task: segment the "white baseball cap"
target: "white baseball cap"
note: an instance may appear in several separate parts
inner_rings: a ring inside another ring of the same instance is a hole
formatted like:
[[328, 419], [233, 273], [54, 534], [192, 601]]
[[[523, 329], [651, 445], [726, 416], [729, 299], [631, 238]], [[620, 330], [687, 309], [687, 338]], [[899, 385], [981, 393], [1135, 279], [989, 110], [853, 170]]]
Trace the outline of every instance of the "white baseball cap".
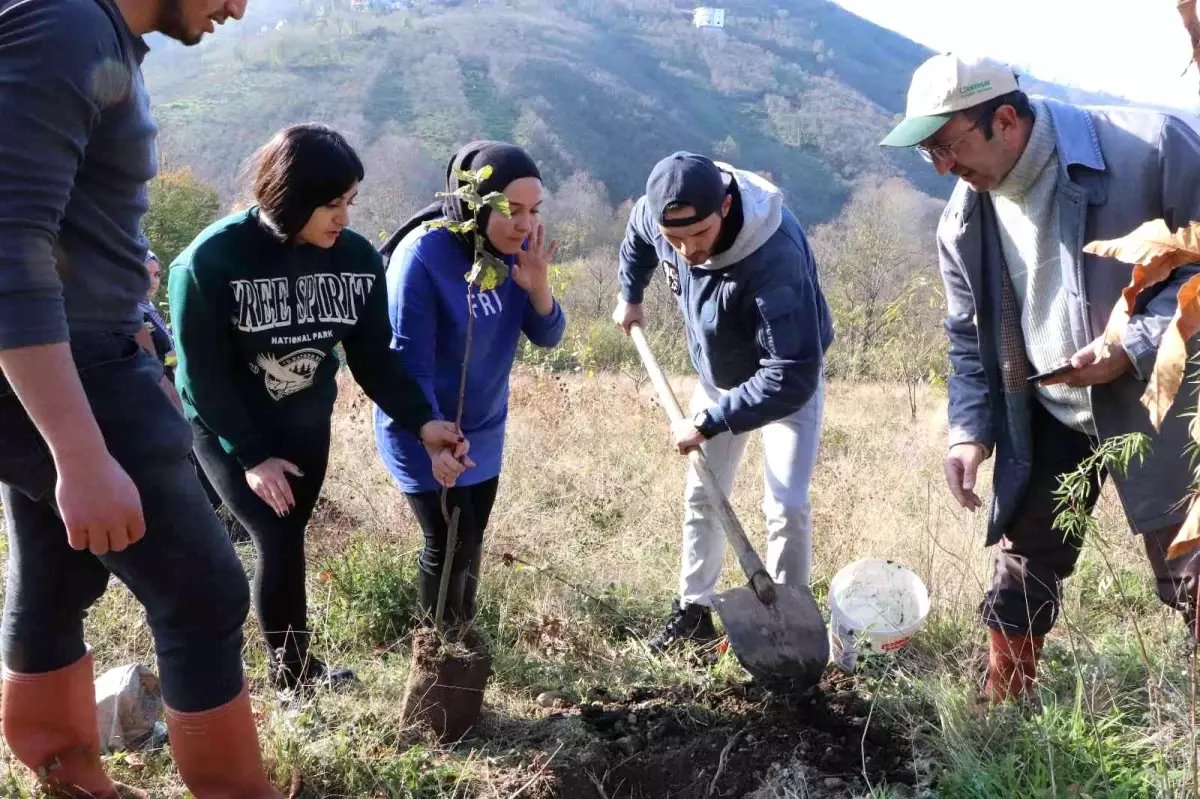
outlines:
[[981, 58], [961, 58], [951, 53], [943, 53], [929, 58], [914, 73], [908, 94], [905, 119], [896, 126], [880, 144], [884, 146], [913, 147], [933, 135], [945, 125], [955, 113], [981, 104], [995, 98], [1018, 90], [1018, 78], [1012, 68], [992, 60]]

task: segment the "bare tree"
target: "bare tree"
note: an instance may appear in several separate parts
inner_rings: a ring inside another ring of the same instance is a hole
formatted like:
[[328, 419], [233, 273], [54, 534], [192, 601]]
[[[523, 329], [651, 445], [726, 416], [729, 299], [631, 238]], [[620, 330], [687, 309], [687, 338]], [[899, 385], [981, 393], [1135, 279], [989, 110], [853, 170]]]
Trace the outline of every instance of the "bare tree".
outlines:
[[437, 192], [443, 188], [443, 170], [416, 137], [387, 133], [375, 141], [364, 154], [364, 165], [367, 183], [362, 193], [360, 230], [370, 237], [386, 236], [413, 213], [431, 202]]
[[835, 318], [839, 343], [831, 358], [833, 369], [848, 377], [898, 379], [907, 368], [904, 357], [897, 357], [896, 349], [936, 346], [922, 337], [928, 332], [938, 334], [937, 312], [930, 309], [930, 298], [940, 297], [940, 283], [929, 278], [936, 275], [935, 227], [940, 204], [903, 181], [895, 178], [877, 186], [866, 186], [856, 193], [840, 218], [813, 231], [812, 243], [821, 271], [823, 286]]

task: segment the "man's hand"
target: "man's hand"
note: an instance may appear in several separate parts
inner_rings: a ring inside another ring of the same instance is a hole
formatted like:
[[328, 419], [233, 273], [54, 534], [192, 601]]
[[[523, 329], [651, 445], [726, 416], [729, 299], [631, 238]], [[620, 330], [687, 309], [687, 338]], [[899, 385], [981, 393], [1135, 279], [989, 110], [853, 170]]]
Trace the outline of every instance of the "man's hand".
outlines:
[[672, 424], [672, 432], [676, 449], [681, 454], [687, 455], [691, 450], [699, 448], [706, 439], [700, 431], [691, 420], [682, 419]]
[[951, 448], [944, 462], [944, 466], [947, 482], [952, 494], [962, 507], [972, 512], [982, 507], [982, 502], [974, 491], [979, 466], [985, 458], [986, 452], [982, 445], [975, 443], [962, 443]]
[[294, 497], [287, 475], [303, 476], [303, 472], [295, 464], [280, 458], [270, 458], [262, 463], [246, 471], [246, 479], [248, 484], [255, 493], [274, 510], [279, 517], [286, 517], [295, 505]]
[[1071, 370], [1060, 375], [1041, 381], [1038, 385], [1047, 386], [1060, 384], [1077, 388], [1081, 388], [1110, 383], [1123, 375], [1132, 369], [1132, 362], [1118, 339], [1106, 343], [1106, 336], [1102, 335], [1070, 358]]
[[622, 299], [618, 303], [613, 313], [612, 319], [628, 336], [633, 324], [637, 324], [644, 327], [644, 314], [642, 305], [639, 303], [629, 303]]
[[119, 551], [141, 539], [146, 531], [139, 493], [126, 473], [110, 454], [84, 391], [68, 344], [63, 342], [0, 351], [0, 368], [49, 448], [58, 474], [56, 497], [71, 547], [100, 554], [110, 551]]
[[56, 488], [56, 498], [60, 514], [66, 527], [69, 546], [78, 551], [88, 550], [96, 556], [122, 551], [145, 536], [145, 525], [139, 491], [119, 464], [106, 451], [102, 456], [92, 459], [71, 459], [58, 465], [58, 480]]
[[432, 462], [433, 474], [438, 483], [448, 488], [453, 487], [457, 479], [468, 469], [476, 465], [468, 456], [470, 444], [452, 422], [434, 420], [421, 427], [420, 438]]

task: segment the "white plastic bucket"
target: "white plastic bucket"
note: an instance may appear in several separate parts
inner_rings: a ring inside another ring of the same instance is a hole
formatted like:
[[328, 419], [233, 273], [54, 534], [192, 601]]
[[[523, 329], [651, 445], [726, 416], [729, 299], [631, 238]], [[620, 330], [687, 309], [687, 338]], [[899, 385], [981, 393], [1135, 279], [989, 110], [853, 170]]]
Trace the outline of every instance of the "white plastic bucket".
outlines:
[[859, 658], [898, 650], [923, 626], [931, 605], [926, 586], [914, 572], [894, 562], [880, 559], [862, 559], [849, 564], [838, 572], [832, 580], [829, 593], [831, 609], [830, 638], [831, 660], [844, 671], [853, 671]]

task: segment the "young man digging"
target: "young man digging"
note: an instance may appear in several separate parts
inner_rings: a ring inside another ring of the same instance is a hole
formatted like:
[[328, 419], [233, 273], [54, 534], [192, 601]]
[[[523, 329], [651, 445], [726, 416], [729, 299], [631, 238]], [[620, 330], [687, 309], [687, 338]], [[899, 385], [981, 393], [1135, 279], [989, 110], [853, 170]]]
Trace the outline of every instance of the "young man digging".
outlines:
[[174, 760], [183, 781], [198, 799], [280, 797], [265, 777], [241, 663], [242, 628], [248, 609], [248, 582], [189, 461], [191, 429], [164, 390], [162, 365], [137, 342], [149, 279], [139, 227], [156, 162], [155, 130], [139, 66], [147, 48], [141, 36], [154, 30], [191, 45], [228, 18], [241, 18], [246, 0], [0, 0], [0, 106], [7, 116], [0, 128], [0, 479], [8, 540], [8, 575], [2, 633], [3, 695], [0, 711], [4, 737], [15, 756], [38, 775], [50, 795], [109, 799], [146, 794], [114, 784], [99, 758], [92, 659], [83, 637], [83, 618], [115, 574], [142, 602], [154, 638]]
[[[675, 426], [673, 435], [680, 454], [700, 446], [724, 491], [729, 493], [751, 432], [763, 432], [766, 488], [763, 507], [768, 531], [766, 566], [776, 582], [806, 587], [810, 581], [812, 532], [809, 484], [817, 453], [822, 418], [824, 355], [834, 338], [831, 320], [804, 232], [777, 189], [760, 176], [681, 151], [661, 161], [650, 174], [645, 195], [634, 206], [620, 253], [621, 298], [612, 318], [628, 333], [632, 324], [643, 324], [642, 294], [660, 265], [682, 309], [691, 359], [700, 379], [691, 402], [691, 419]], [[665, 629], [651, 645], [659, 651], [685, 639], [707, 644], [717, 637], [710, 609], [724, 561], [725, 538], [714, 519], [698, 475], [690, 468], [686, 484], [679, 599]]]
[[[906, 118], [882, 143], [915, 148], [939, 172], [960, 178], [936, 234], [948, 305], [947, 327], [953, 371], [949, 381], [949, 451], [944, 465], [950, 489], [961, 506], [973, 511], [983, 504], [974, 491], [978, 466], [994, 452], [997, 457], [987, 545], [999, 544], [993, 584], [980, 609], [991, 639], [985, 692], [993, 702], [1018, 697], [1031, 686], [1044, 639], [1058, 615], [1062, 581], [1072, 573], [1083, 542], [1055, 529], [1058, 477], [1078, 469], [1099, 441], [1134, 432], [1149, 435], [1152, 450], [1114, 479], [1130, 525], [1143, 539], [1161, 601], [1181, 611], [1192, 627], [1200, 560], [1192, 556], [1168, 562], [1165, 552], [1184, 518], [1192, 471], [1186, 453], [1189, 437], [1182, 402], [1156, 435], [1140, 402], [1163, 333], [1176, 308], [1178, 287], [1196, 268], [1181, 269], [1168, 281], [1143, 294], [1119, 341], [1105, 346], [1102, 335], [1132, 271], [1127, 265], [1082, 254], [1087, 241], [1121, 237], [1144, 222], [1162, 217], [1172, 229], [1200, 219], [1200, 139], [1188, 125], [1170, 115], [1136, 110], [1094, 110], [1025, 96], [1010, 68], [986, 61], [966, 61], [947, 53], [930, 58], [913, 76]], [[1094, 478], [1085, 502], [1089, 513], [1098, 497], [1101, 479]], [[1065, 366], [1061, 373], [1031, 384], [1029, 379]]]

